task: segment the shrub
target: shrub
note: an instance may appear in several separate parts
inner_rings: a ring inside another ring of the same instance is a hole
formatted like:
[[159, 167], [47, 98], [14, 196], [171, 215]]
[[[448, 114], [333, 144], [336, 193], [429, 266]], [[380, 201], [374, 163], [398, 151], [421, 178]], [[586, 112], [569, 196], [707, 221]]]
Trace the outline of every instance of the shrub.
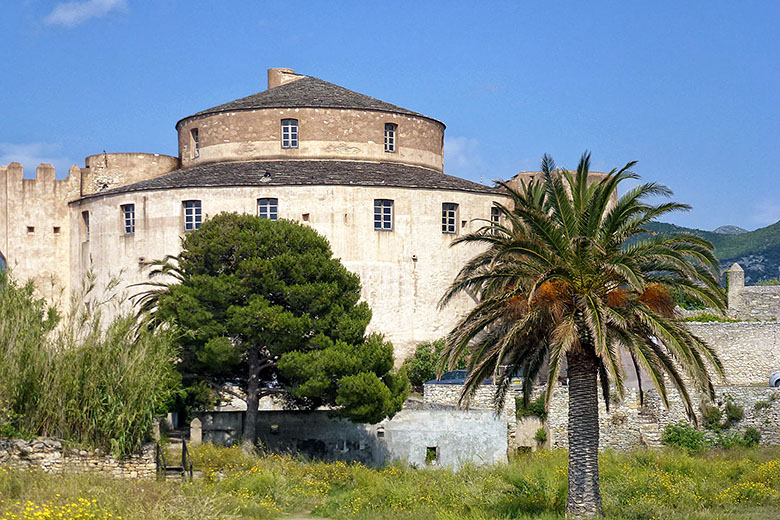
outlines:
[[529, 402], [527, 407], [523, 405], [522, 397], [515, 397], [516, 413], [516, 418], [518, 419], [530, 416], [535, 416], [544, 422], [547, 418], [547, 411], [545, 407], [545, 398], [544, 394], [541, 394]]
[[[444, 340], [440, 339], [433, 342], [422, 343], [417, 346], [414, 355], [404, 360], [403, 365], [413, 389], [418, 392], [422, 392], [424, 383], [428, 381], [436, 378], [436, 371], [437, 365], [444, 347]], [[465, 356], [458, 361], [455, 369], [465, 369], [467, 366], [467, 360]]]
[[687, 317], [682, 319], [682, 321], [687, 322], [699, 322], [703, 323], [712, 322], [737, 322], [741, 320], [728, 318], [707, 312], [703, 312], [696, 315]]
[[539, 444], [544, 444], [547, 440], [548, 437], [547, 432], [544, 428], [539, 428], [536, 432], [534, 438]]
[[84, 303], [89, 291], [89, 284], [59, 328], [52, 331], [55, 314], [41, 302], [34, 299], [29, 286], [20, 287], [5, 274], [0, 281], [0, 379], [0, 402], [6, 403], [12, 420], [5, 427], [6, 433], [11, 433], [11, 428], [35, 435], [51, 435], [109, 451], [116, 455], [126, 455], [136, 450], [149, 435], [154, 418], [164, 413], [177, 391], [179, 381], [172, 366], [175, 356], [169, 332], [135, 331], [135, 319], [131, 316], [117, 318], [105, 327], [101, 321], [100, 308], [89, 311]]
[[747, 447], [753, 447], [757, 446], [760, 442], [761, 438], [761, 433], [757, 428], [753, 427], [748, 427], [743, 434], [743, 445]]
[[716, 406], [705, 403], [701, 405], [701, 411], [705, 427], [718, 431], [721, 427], [721, 421], [724, 413]]
[[731, 399], [727, 399], [724, 409], [725, 414], [726, 418], [726, 426], [730, 425], [741, 420], [744, 414], [742, 406], [736, 403]]
[[698, 431], [689, 424], [685, 422], [677, 422], [679, 423], [667, 425], [663, 431], [661, 440], [663, 444], [683, 449], [692, 454], [700, 451], [707, 447], [708, 443], [706, 437], [703, 432]]

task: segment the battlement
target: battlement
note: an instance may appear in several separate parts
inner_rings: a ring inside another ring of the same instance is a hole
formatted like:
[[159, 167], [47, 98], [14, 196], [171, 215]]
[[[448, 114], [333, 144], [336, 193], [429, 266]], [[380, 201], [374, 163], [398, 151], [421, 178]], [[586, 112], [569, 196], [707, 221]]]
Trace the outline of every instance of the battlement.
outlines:
[[728, 284], [728, 303], [729, 315], [739, 319], [771, 321], [780, 319], [780, 286], [745, 286], [745, 280], [744, 271], [739, 264], [735, 263], [727, 270]]
[[5, 197], [9, 198], [20, 197], [25, 200], [37, 197], [43, 197], [42, 201], [51, 196], [67, 201], [81, 196], [81, 169], [75, 165], [70, 168], [68, 176], [64, 179], [56, 179], [55, 169], [51, 164], [43, 163], [37, 166], [35, 178], [24, 178], [24, 166], [17, 162], [12, 162], [6, 166], [0, 165], [0, 189]]

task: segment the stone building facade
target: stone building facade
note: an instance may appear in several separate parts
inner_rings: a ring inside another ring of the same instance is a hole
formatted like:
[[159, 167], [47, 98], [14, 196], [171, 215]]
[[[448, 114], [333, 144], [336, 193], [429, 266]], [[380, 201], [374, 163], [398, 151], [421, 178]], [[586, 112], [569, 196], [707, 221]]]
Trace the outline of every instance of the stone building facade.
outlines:
[[33, 279], [42, 295], [52, 300], [68, 301], [65, 296], [80, 286], [89, 271], [94, 274], [97, 288], [106, 288], [114, 277], [122, 281], [117, 291], [126, 298], [125, 310], [130, 308], [131, 285], [148, 280], [144, 262], [179, 253], [181, 238], [208, 217], [227, 210], [295, 220], [310, 226], [328, 239], [337, 258], [362, 278], [363, 296], [374, 312], [370, 330], [384, 333], [394, 344], [398, 361], [412, 352], [417, 343], [441, 338], [472, 303], [465, 295], [440, 312], [437, 302], [462, 265], [477, 252], [472, 246], [449, 247], [455, 238], [482, 225], [477, 219], [490, 220], [492, 204], [508, 200], [496, 189], [444, 174], [443, 146], [445, 125], [438, 120], [287, 69], [268, 69], [268, 90], [184, 117], [177, 124], [179, 157], [142, 153], [104, 153], [87, 157], [83, 168], [72, 166], [67, 179], [55, 180], [52, 166], [40, 165], [35, 179], [23, 179], [22, 165], [15, 163], [0, 167], [0, 254], [18, 279]]

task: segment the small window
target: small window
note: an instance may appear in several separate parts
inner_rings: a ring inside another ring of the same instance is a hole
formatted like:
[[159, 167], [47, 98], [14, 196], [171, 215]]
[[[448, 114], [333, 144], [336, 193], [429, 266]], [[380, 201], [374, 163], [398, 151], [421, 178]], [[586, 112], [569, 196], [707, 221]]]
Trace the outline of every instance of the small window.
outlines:
[[392, 153], [396, 151], [395, 145], [397, 125], [390, 123], [386, 123], [384, 133], [384, 151], [387, 152]]
[[183, 201], [184, 211], [184, 231], [191, 231], [199, 229], [202, 221], [201, 202], [200, 200]]
[[439, 458], [439, 450], [437, 445], [432, 447], [426, 447], [426, 452], [425, 463], [428, 465], [434, 465], [438, 464]]
[[298, 148], [298, 119], [282, 119], [282, 148]]
[[491, 209], [490, 214], [490, 218], [491, 224], [495, 225], [499, 225], [500, 223], [500, 211], [498, 207], [494, 206]]
[[458, 204], [454, 203], [442, 203], [442, 233], [449, 234], [455, 234], [457, 231], [457, 220]]
[[374, 229], [378, 231], [392, 231], [393, 227], [393, 200], [383, 199], [374, 199]]
[[35, 227], [33, 226], [27, 226], [27, 234], [34, 234], [35, 232]]
[[191, 131], [192, 158], [194, 159], [199, 157], [199, 132], [198, 128], [193, 128]]
[[90, 235], [90, 222], [89, 211], [83, 211], [82, 213], [82, 217], [84, 233], [85, 241], [89, 241]]
[[55, 235], [59, 235], [61, 232], [61, 227], [57, 226], [54, 226], [53, 228], [53, 232]]
[[257, 207], [259, 217], [264, 219], [277, 220], [278, 218], [278, 198], [262, 198], [257, 200], [258, 208]]
[[135, 209], [134, 204], [126, 204], [121, 206], [122, 213], [123, 219], [123, 227], [125, 235], [130, 235], [134, 234], [135, 230]]

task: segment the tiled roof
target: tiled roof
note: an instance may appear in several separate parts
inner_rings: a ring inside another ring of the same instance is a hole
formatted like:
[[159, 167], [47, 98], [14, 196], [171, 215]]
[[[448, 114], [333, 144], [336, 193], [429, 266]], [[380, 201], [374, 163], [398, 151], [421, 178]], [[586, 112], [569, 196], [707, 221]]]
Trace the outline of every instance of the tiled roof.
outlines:
[[441, 123], [432, 118], [350, 90], [345, 88], [314, 77], [305, 76], [298, 80], [208, 109], [184, 118], [177, 123], [177, 127], [182, 121], [195, 117], [209, 115], [223, 112], [270, 108], [335, 108], [384, 111], [429, 119]]
[[381, 163], [350, 161], [288, 161], [255, 161], [210, 163], [179, 170], [154, 178], [84, 196], [84, 199], [107, 195], [145, 191], [184, 188], [249, 186], [330, 185], [378, 186], [450, 190], [487, 193], [502, 193], [499, 189], [441, 173], [431, 169], [394, 163]]

